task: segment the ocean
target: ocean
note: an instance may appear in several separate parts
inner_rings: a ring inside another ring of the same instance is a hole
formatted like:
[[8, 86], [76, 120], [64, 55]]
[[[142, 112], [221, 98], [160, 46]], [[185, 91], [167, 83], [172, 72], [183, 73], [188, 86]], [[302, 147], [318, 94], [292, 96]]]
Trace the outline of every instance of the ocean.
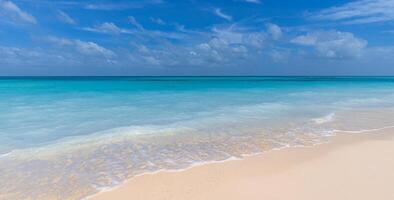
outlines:
[[164, 170], [181, 170], [195, 165], [232, 159], [241, 159], [246, 156], [293, 146], [307, 146], [329, 141], [330, 136], [334, 135], [339, 131], [346, 131], [361, 134], [368, 130], [378, 129], [394, 126], [394, 77], [1, 77], [0, 82], [0, 199], [81, 199], [103, 190], [117, 186], [133, 176]]

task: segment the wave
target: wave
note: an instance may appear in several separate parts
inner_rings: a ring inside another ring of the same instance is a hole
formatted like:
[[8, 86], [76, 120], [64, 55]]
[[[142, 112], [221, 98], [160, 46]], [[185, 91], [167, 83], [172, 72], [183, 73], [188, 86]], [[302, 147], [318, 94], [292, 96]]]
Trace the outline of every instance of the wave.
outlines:
[[9, 152], [1, 154], [0, 155], [0, 159], [2, 157], [6, 157], [12, 154], [13, 152], [14, 151], [9, 151]]

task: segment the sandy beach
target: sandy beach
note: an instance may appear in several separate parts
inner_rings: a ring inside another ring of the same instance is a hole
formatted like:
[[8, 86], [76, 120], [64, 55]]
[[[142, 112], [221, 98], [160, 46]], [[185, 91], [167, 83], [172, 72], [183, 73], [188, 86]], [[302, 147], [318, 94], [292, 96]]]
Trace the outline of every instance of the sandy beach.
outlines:
[[196, 167], [180, 172], [162, 172], [144, 175], [133, 178], [121, 186], [113, 190], [101, 193], [90, 198], [96, 200], [125, 199], [142, 200], [161, 200], [165, 199], [172, 200], [215, 200], [219, 199], [234, 200], [246, 199], [251, 200], [269, 199], [274, 200], [300, 199], [307, 200], [326, 199], [347, 200], [394, 199], [394, 139], [393, 128], [366, 134], [340, 134], [331, 138], [331, 142], [311, 147], [301, 147], [276, 150], [256, 156], [249, 157], [245, 159], [205, 165]]

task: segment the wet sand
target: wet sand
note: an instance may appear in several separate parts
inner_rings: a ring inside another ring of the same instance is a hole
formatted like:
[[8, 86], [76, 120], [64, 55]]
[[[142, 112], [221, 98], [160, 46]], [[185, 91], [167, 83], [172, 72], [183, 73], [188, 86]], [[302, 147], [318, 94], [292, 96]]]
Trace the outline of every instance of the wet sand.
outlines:
[[394, 200], [394, 133], [394, 129], [387, 129], [366, 134], [340, 134], [331, 138], [331, 142], [310, 147], [297, 147], [271, 151], [257, 156], [253, 156], [240, 160], [204, 165], [178, 172], [161, 172], [154, 174], [148, 174], [132, 178], [124, 184], [110, 191], [100, 193], [90, 198], [96, 200], [187, 200], [216, 200], [220, 199], [227, 200], [259, 200], [263, 199], [274, 200], [317, 200], [368, 200], [372, 199], [387, 200]]

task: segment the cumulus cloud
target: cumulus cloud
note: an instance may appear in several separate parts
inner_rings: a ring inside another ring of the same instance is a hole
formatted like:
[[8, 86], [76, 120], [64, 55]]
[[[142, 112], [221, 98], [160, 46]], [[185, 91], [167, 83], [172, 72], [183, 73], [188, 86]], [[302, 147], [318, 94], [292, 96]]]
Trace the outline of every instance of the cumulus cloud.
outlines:
[[[233, 24], [226, 27], [213, 27], [207, 40], [199, 43], [193, 48], [189, 50], [189, 54], [184, 56], [189, 57], [189, 60], [193, 60], [196, 63], [207, 65], [213, 65], [217, 64], [220, 65], [224, 64], [229, 65], [236, 65], [244, 61], [251, 60], [258, 60], [264, 53], [264, 48], [269, 47], [277, 39], [282, 35], [279, 26], [272, 24], [267, 25], [267, 31], [255, 30], [251, 30], [247, 27], [240, 26], [235, 24]], [[265, 53], [270, 57], [268, 51]]]
[[241, 45], [248, 46], [256, 48], [262, 48], [264, 44], [264, 43], [267, 39], [267, 35], [265, 32], [259, 31], [247, 31], [234, 28], [230, 26], [229, 28], [213, 28], [213, 37], [222, 40], [231, 45]]
[[332, 30], [328, 31], [318, 31], [310, 32], [304, 35], [299, 36], [291, 40], [292, 43], [305, 46], [310, 46], [314, 48], [319, 56], [329, 58], [347, 58], [356, 57], [360, 55], [362, 51], [367, 45], [367, 41], [356, 37], [351, 33], [347, 32], [343, 32]]
[[[183, 32], [190, 33], [189, 38], [183, 39], [179, 42], [175, 43], [168, 41], [160, 42], [155, 45], [145, 43], [135, 44], [135, 50], [130, 53], [129, 58], [131, 59], [130, 63], [137, 65], [162, 66], [235, 66], [247, 63], [252, 60], [256, 61], [262, 59], [263, 57], [278, 60], [284, 60], [288, 53], [280, 49], [274, 52], [269, 51], [274, 48], [274, 42], [281, 37], [282, 32], [279, 26], [272, 24], [266, 24], [266, 30], [256, 29], [237, 23], [227, 25], [215, 26], [204, 32], [195, 32], [182, 28]], [[150, 31], [146, 30], [145, 34]]]
[[23, 22], [27, 23], [36, 24], [37, 22], [35, 18], [30, 14], [20, 9], [17, 5], [10, 1], [6, 0], [0, 0], [0, 16], [8, 19], [12, 21], [13, 22]]
[[[215, 27], [208, 31], [201, 33], [193, 33], [193, 37], [174, 43], [167, 41], [157, 43], [156, 45], [143, 43], [139, 44], [134, 44], [135, 49], [128, 54], [129, 64], [132, 65], [139, 65], [160, 67], [201, 66], [207, 67], [210, 66], [236, 66], [250, 58], [251, 57], [259, 57], [258, 52], [263, 46], [263, 42], [266, 38], [269, 39], [265, 32], [257, 32], [245, 30], [243, 27], [237, 28], [233, 26], [229, 26], [227, 27]], [[191, 32], [188, 30], [184, 30], [182, 31]]]
[[221, 9], [220, 8], [216, 8], [213, 13], [218, 16], [228, 21], [232, 21], [233, 17], [227, 14], [223, 13]]
[[70, 24], [76, 24], [76, 21], [66, 13], [60, 10], [58, 10], [58, 16], [59, 20], [60, 20], [65, 23]]
[[320, 11], [316, 13], [312, 13], [311, 17], [312, 19], [323, 20], [341, 21], [347, 24], [359, 24], [379, 22], [390, 21], [394, 21], [394, 0], [361, 0], [359, 1], [355, 1], [338, 6], [325, 9]]
[[273, 39], [277, 40], [282, 37], [282, 32], [281, 28], [278, 25], [270, 23], [268, 24], [267, 25], [267, 31], [271, 36]]

